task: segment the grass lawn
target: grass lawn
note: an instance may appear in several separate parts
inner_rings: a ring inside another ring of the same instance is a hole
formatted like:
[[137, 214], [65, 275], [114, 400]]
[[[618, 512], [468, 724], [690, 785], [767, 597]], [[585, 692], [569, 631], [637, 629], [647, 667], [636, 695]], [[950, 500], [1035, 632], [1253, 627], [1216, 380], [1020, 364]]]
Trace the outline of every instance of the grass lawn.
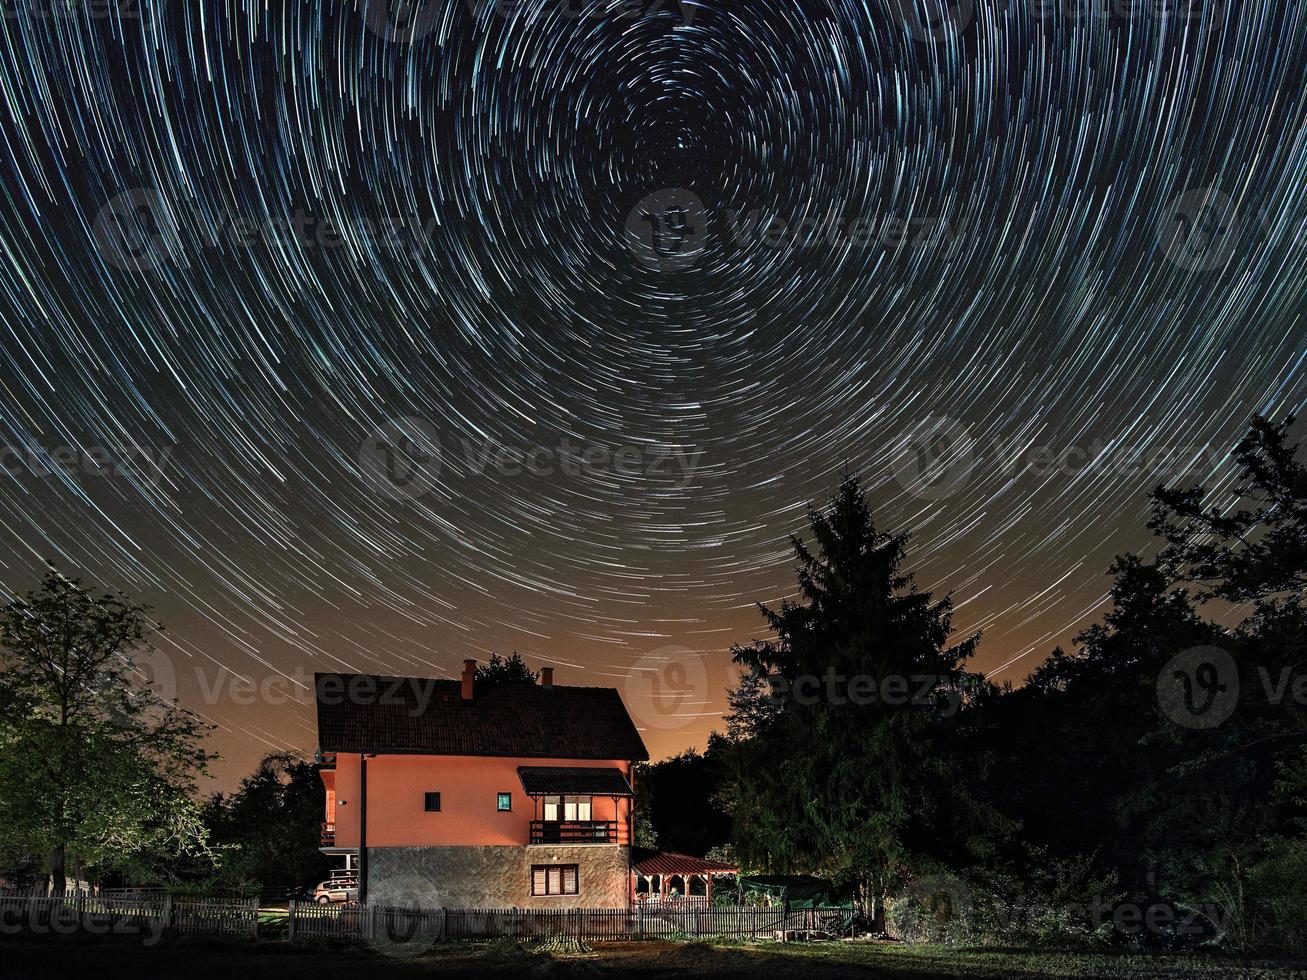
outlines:
[[840, 977], [893, 978], [992, 977], [1209, 978], [1307, 978], [1307, 965], [1259, 963], [1247, 966], [1205, 957], [1161, 957], [1134, 955], [1044, 953], [836, 943], [774, 944], [636, 942], [596, 943], [588, 954], [555, 954], [513, 942], [440, 944], [415, 956], [392, 957], [367, 948], [168, 937], [150, 948], [127, 937], [12, 936], [0, 938], [0, 974], [8, 980], [35, 980], [53, 976], [142, 977], [168, 976], [185, 980], [310, 980], [327, 980], [339, 976], [412, 978], [511, 977], [520, 980], [532, 978], [668, 978], [706, 976], [816, 980]]

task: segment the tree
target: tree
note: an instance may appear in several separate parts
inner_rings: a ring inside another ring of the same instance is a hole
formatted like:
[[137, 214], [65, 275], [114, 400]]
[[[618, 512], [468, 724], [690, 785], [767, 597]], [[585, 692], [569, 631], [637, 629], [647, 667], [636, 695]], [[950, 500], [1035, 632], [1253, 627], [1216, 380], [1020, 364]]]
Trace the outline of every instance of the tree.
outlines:
[[730, 839], [730, 817], [718, 805], [717, 796], [722, 786], [722, 763], [718, 740], [713, 739], [706, 754], [691, 749], [659, 762], [637, 766], [635, 785], [641, 822], [656, 845], [672, 852], [703, 856], [711, 849], [726, 844]]
[[947, 717], [958, 707], [966, 681], [965, 662], [974, 652], [977, 636], [951, 646], [951, 602], [919, 591], [902, 568], [908, 536], [877, 531], [859, 481], [846, 477], [825, 512], [809, 509], [809, 524], [817, 546], [815, 552], [794, 537], [799, 597], [774, 609], [758, 606], [775, 638], [733, 648], [734, 659], [748, 672], [732, 702], [737, 738], [731, 743], [729, 776], [724, 794], [733, 816], [735, 849], [743, 863], [777, 872], [813, 872], [861, 884], [875, 911], [894, 877], [904, 869], [950, 851], [969, 852], [987, 821], [960, 792], [936, 740], [946, 737]]
[[315, 765], [289, 753], [274, 753], [266, 756], [252, 774], [243, 779], [237, 791], [229, 795], [215, 794], [206, 807], [206, 819], [216, 845], [226, 848], [225, 873], [234, 879], [300, 887], [325, 877], [332, 863], [318, 848], [320, 825], [325, 805], [325, 789]]
[[1202, 596], [1214, 596], [1236, 603], [1282, 599], [1297, 603], [1307, 588], [1307, 466], [1297, 460], [1298, 445], [1287, 442], [1292, 416], [1277, 424], [1255, 415], [1249, 432], [1234, 449], [1240, 475], [1228, 505], [1207, 504], [1207, 490], [1200, 486], [1160, 489], [1154, 493], [1154, 512], [1149, 526], [1168, 542], [1160, 558], [1176, 579], [1196, 583], [1206, 589]]
[[536, 684], [540, 674], [530, 669], [520, 655], [515, 650], [509, 657], [503, 657], [492, 653], [488, 661], [476, 667], [474, 677], [476, 683], [480, 685], [492, 685], [504, 683], [513, 684]]
[[206, 772], [210, 755], [198, 744], [207, 727], [192, 713], [131, 682], [138, 658], [150, 651], [146, 638], [158, 627], [149, 620], [149, 610], [118, 594], [96, 595], [50, 565], [38, 589], [10, 602], [0, 613], [0, 849], [12, 854], [47, 854], [55, 891], [66, 888], [66, 865], [70, 856], [80, 865], [150, 873], [167, 871], [161, 856], [205, 851], [206, 837], [194, 796], [196, 778]]

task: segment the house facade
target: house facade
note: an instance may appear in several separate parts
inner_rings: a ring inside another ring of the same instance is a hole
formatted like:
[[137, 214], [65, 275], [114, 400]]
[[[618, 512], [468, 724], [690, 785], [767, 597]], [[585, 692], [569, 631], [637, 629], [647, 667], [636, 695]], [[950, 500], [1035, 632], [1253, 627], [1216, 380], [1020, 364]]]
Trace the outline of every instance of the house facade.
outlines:
[[475, 661], [468, 660], [459, 680], [320, 673], [315, 678], [322, 779], [328, 792], [321, 848], [358, 871], [360, 900], [388, 904], [491, 908], [621, 908], [632, 901], [632, 833], [634, 764], [649, 757], [616, 689], [554, 685], [550, 668], [543, 669], [540, 684], [476, 684]]

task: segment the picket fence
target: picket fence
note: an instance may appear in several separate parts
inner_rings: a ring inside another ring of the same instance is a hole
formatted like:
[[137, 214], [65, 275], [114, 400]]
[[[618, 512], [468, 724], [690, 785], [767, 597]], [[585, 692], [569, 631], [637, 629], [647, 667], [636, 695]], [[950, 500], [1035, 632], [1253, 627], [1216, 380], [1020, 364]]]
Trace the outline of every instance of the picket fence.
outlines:
[[[388, 943], [413, 943], [476, 939], [539, 939], [563, 936], [591, 940], [658, 938], [718, 937], [783, 939], [794, 934], [838, 931], [847, 913], [840, 910], [788, 910], [778, 907], [744, 906], [681, 907], [636, 905], [628, 909], [416, 908], [323, 905], [290, 900], [287, 912], [287, 937], [292, 940], [338, 939]], [[258, 939], [259, 899], [192, 900], [161, 893], [139, 894], [133, 897], [72, 892], [61, 895], [0, 890], [0, 931], [65, 932], [137, 931], [158, 934], [166, 930], [190, 934]]]
[[754, 906], [722, 906], [676, 909], [638, 906], [613, 909], [436, 908], [429, 909], [370, 906], [343, 907], [291, 902], [288, 911], [288, 932], [290, 940], [326, 938], [405, 942], [508, 938], [533, 939], [563, 936], [596, 940], [697, 937], [782, 938], [790, 934], [829, 932], [838, 929], [846, 914], [841, 910], [791, 910]]
[[79, 891], [54, 894], [41, 891], [24, 892], [9, 890], [0, 892], [0, 924], [7, 928], [34, 931], [87, 931], [102, 932], [131, 930], [157, 932], [165, 929], [191, 934], [257, 938], [258, 920], [258, 899], [188, 900], [161, 893], [128, 897], [117, 895], [96, 895]]

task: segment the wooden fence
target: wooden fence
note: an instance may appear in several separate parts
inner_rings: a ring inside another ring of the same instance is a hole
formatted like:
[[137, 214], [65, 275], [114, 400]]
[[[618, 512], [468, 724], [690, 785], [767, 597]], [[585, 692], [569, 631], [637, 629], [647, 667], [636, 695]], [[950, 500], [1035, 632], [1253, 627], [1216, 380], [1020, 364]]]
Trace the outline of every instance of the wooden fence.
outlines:
[[[838, 910], [792, 910], [755, 906], [672, 907], [639, 905], [614, 909], [537, 909], [395, 908], [375, 905], [348, 907], [291, 901], [287, 912], [287, 936], [293, 940], [349, 939], [398, 945], [469, 939], [537, 939], [561, 936], [600, 941], [644, 938], [739, 937], [782, 939], [794, 934], [832, 932], [840, 928], [845, 914]], [[0, 928], [38, 932], [143, 932], [157, 937], [167, 930], [179, 933], [258, 938], [259, 912], [258, 899], [192, 900], [165, 894], [145, 894], [130, 898], [74, 892], [57, 895], [0, 891]]]
[[792, 910], [754, 906], [723, 906], [683, 909], [637, 907], [613, 909], [467, 909], [461, 908], [409, 909], [374, 906], [348, 908], [291, 902], [288, 913], [290, 939], [347, 938], [401, 943], [408, 942], [498, 938], [531, 939], [564, 936], [603, 941], [648, 938], [725, 937], [784, 938], [788, 934], [830, 932], [838, 929], [845, 915], [841, 910]]
[[0, 923], [9, 928], [28, 931], [149, 932], [155, 934], [170, 930], [186, 933], [257, 938], [258, 916], [258, 899], [188, 900], [161, 893], [128, 897], [117, 895], [96, 895], [85, 892], [67, 892], [62, 895], [39, 892], [0, 891]]

